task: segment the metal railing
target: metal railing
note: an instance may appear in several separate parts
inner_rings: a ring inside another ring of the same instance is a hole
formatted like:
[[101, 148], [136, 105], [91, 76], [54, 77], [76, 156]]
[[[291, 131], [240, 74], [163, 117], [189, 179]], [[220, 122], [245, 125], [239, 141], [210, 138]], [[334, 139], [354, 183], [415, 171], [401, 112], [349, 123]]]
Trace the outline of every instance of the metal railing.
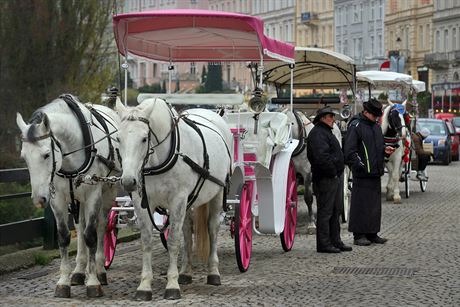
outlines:
[[[42, 237], [44, 249], [54, 249], [58, 247], [57, 240], [57, 234], [56, 225], [53, 213], [50, 206], [46, 206], [44, 214], [44, 217], [32, 219], [16, 222], [0, 225], [0, 246], [8, 245], [16, 243], [20, 243], [30, 241]], [[20, 168], [18, 169], [8, 169], [0, 170], [0, 183], [11, 182], [29, 182], [29, 173], [27, 168]], [[0, 195], [0, 200], [16, 199], [30, 197], [31, 193], [29, 192], [25, 192], [23, 193], [10, 194], [4, 195]]]

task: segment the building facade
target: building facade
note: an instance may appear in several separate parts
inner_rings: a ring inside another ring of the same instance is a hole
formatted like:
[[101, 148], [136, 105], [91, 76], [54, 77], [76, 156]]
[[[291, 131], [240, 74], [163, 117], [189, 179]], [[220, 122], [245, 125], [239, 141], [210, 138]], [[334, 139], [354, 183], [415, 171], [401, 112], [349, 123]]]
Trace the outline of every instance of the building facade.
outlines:
[[433, 103], [434, 109], [440, 111], [454, 111], [459, 112], [460, 108], [460, 25], [460, 0], [434, 0], [434, 8], [432, 28], [431, 34], [433, 38], [432, 47], [432, 52], [425, 55], [425, 62], [431, 72], [432, 81], [430, 87], [435, 97]]
[[349, 56], [354, 59], [358, 70], [378, 70], [386, 57], [385, 53], [384, 42], [385, 33], [384, 29], [385, 11], [385, 0], [373, 0], [369, 1], [357, 0], [334, 0], [334, 7], [335, 43], [334, 48], [336, 52], [342, 53]]
[[392, 70], [411, 75], [414, 78], [426, 82], [427, 90], [430, 81], [429, 70], [425, 63], [424, 57], [426, 53], [431, 53], [432, 43], [432, 32], [433, 0], [410, 0], [404, 1], [392, 0], [388, 0], [386, 8], [385, 25], [387, 34], [385, 37], [386, 52], [390, 58]]
[[308, 47], [317, 47], [332, 50], [334, 50], [334, 5], [333, 0], [324, 0], [320, 1], [316, 0], [297, 0], [295, 17], [296, 23], [296, 38], [295, 42], [297, 46]]
[[[137, 58], [129, 58], [128, 61], [130, 76], [134, 82], [133, 87], [137, 88], [142, 86], [160, 83], [169, 78], [169, 63], [163, 63], [147, 61]], [[124, 0], [118, 13], [125, 13], [139, 11], [143, 11], [165, 9], [208, 9], [209, 5], [208, 0]], [[201, 76], [202, 68], [204, 64], [200, 63], [172, 63], [173, 65], [171, 91], [174, 92], [179, 90], [183, 92], [191, 91], [194, 88], [199, 85]], [[175, 87], [180, 83], [180, 89]]]

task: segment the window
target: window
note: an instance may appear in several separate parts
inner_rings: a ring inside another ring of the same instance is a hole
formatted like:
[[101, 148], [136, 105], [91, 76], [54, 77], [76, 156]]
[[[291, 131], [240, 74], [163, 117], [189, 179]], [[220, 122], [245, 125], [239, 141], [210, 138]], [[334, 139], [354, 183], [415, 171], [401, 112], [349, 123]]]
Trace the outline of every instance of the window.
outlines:
[[196, 64], [195, 62], [191, 62], [190, 65], [190, 74], [192, 75], [196, 75]]
[[377, 51], [379, 56], [383, 55], [383, 41], [382, 34], [379, 34], [378, 37], [378, 49]]
[[418, 46], [420, 49], [424, 49], [424, 40], [423, 25], [420, 25], [418, 31]]
[[431, 25], [427, 24], [425, 30], [425, 49], [427, 49], [431, 47], [431, 43], [430, 38], [431, 37], [430, 26]]
[[355, 22], [355, 23], [359, 21], [359, 14], [358, 10], [357, 5], [353, 5], [353, 22]]
[[438, 29], [436, 32], [436, 43], [435, 50], [438, 52], [442, 51], [441, 50], [441, 41], [440, 32]]
[[375, 55], [375, 40], [374, 36], [372, 36], [370, 37], [371, 43], [371, 57], [374, 57]]
[[383, 0], [379, 0], [379, 14], [378, 19], [383, 19]]
[[370, 20], [374, 20], [375, 18], [374, 2], [375, 1], [371, 1], [370, 5], [371, 7], [371, 15]]
[[454, 28], [452, 30], [452, 43], [451, 50], [453, 51], [457, 50], [457, 30], [458, 29]]
[[448, 47], [448, 29], [446, 29], [444, 30], [443, 45], [443, 51], [446, 52], [449, 50]]

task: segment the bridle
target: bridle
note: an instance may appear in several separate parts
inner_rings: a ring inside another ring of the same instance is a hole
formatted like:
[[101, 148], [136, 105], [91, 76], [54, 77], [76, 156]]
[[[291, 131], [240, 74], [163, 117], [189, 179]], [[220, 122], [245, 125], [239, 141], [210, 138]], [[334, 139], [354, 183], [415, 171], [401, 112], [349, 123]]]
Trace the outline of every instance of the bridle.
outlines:
[[[110, 136], [118, 131], [114, 126], [115, 130], [110, 133], [104, 119], [94, 108], [88, 108], [90, 112], [102, 126], [105, 132], [105, 136], [95, 142], [91, 130], [93, 124], [91, 119], [87, 120], [81, 109], [72, 95], [68, 94], [64, 94], [58, 97], [65, 102], [78, 119], [82, 131], [84, 144], [82, 148], [65, 153], [62, 151], [62, 147], [50, 128], [48, 133], [37, 137], [28, 135], [28, 138], [22, 138], [23, 142], [28, 142], [32, 143], [49, 138], [51, 143], [52, 161], [52, 165], [51, 176], [49, 186], [50, 198], [55, 198], [56, 188], [55, 190], [54, 179], [55, 175], [69, 180], [69, 185], [71, 202], [69, 205], [69, 212], [73, 215], [75, 223], [78, 224], [79, 208], [79, 201], [75, 199], [73, 183], [73, 179], [86, 173], [92, 166], [96, 156], [108, 167], [109, 173], [115, 168], [114, 155], [114, 151]], [[70, 171], [62, 169], [57, 170], [56, 149], [58, 147], [61, 154], [62, 160], [67, 156], [82, 150], [85, 150], [85, 160], [81, 166], [75, 170]], [[107, 138], [109, 145], [109, 157], [107, 158], [97, 154], [97, 149], [94, 145]]]

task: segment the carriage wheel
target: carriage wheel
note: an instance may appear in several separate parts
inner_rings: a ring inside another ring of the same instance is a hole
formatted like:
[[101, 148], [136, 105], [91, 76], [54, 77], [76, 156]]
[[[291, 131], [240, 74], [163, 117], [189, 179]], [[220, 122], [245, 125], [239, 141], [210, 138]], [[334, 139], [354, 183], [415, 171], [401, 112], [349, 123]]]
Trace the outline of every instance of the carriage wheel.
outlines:
[[289, 166], [287, 182], [286, 195], [285, 214], [285, 218], [284, 229], [280, 236], [282, 246], [284, 251], [289, 251], [293, 248], [296, 227], [297, 215], [297, 189], [295, 169], [291, 159]]
[[240, 272], [246, 272], [249, 267], [252, 250], [252, 214], [251, 210], [252, 188], [252, 183], [244, 183], [239, 190], [240, 202], [235, 207], [235, 247], [237, 264]]
[[[426, 190], [427, 184], [427, 180], [420, 180], [420, 188], [422, 192], [425, 192]], [[427, 176], [427, 172], [425, 168], [425, 176]]]
[[[163, 245], [166, 250], [168, 250], [168, 244], [167, 242], [170, 230], [169, 225], [164, 231], [160, 233], [160, 238]], [[169, 216], [167, 215], [163, 215], [163, 224], [164, 226], [167, 222], [169, 218]]]
[[411, 163], [410, 161], [404, 164], [404, 178], [405, 190], [405, 194], [406, 198], [409, 198], [410, 194], [410, 177], [411, 167]]
[[117, 223], [118, 216], [118, 212], [114, 211], [110, 211], [108, 218], [107, 226], [106, 231], [104, 235], [104, 250], [105, 260], [104, 265], [105, 269], [109, 269], [111, 265], [115, 255], [116, 246], [117, 244], [117, 240], [118, 228], [116, 227]]

